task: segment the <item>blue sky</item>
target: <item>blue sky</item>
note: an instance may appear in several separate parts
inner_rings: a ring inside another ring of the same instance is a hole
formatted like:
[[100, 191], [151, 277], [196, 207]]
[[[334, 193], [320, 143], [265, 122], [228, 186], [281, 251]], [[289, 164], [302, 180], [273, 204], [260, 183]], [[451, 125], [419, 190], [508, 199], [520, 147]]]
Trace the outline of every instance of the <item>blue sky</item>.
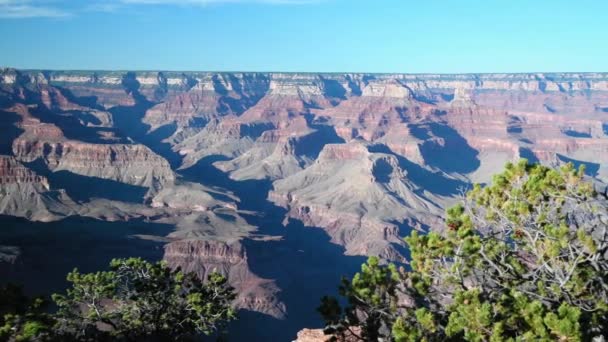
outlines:
[[476, 72], [592, 71], [608, 71], [608, 0], [279, 0], [0, 0], [0, 65], [20, 68], [61, 69], [264, 71], [451, 73]]

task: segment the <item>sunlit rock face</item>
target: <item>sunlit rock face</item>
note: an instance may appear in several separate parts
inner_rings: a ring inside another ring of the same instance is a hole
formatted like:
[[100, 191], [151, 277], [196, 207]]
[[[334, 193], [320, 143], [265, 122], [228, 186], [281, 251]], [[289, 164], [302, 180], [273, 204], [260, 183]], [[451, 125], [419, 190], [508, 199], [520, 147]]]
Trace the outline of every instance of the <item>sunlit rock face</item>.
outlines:
[[399, 260], [400, 256], [393, 245], [401, 245], [399, 226], [410, 226], [414, 222], [418, 224], [435, 215], [440, 215], [441, 211], [437, 199], [421, 194], [423, 190], [411, 182], [408, 177], [408, 172], [404, 169], [395, 155], [378, 152], [369, 152], [370, 148], [359, 142], [351, 142], [343, 144], [326, 144], [315, 162], [309, 167], [284, 179], [274, 182], [274, 190], [268, 196], [274, 202], [289, 209], [289, 215], [311, 226], [324, 227], [332, 238], [333, 242], [345, 246], [347, 254], [364, 255], [379, 255], [388, 259]]
[[[81, 176], [103, 179], [148, 189], [148, 201], [164, 187], [174, 184], [177, 170], [189, 170], [206, 159], [217, 159], [212, 166], [234, 181], [266, 180], [275, 182], [268, 198], [287, 209], [287, 216], [327, 230], [335, 243], [347, 246], [347, 253], [395, 255], [391, 248], [403, 230], [432, 225], [459, 188], [474, 182], [487, 182], [504, 162], [522, 157], [554, 165], [570, 161], [588, 164], [588, 174], [605, 181], [608, 176], [605, 159], [607, 154], [608, 76], [602, 73], [558, 74], [402, 75], [262, 73], [92, 72], [25, 72], [4, 68], [1, 73], [3, 113], [15, 121], [3, 126], [10, 140], [2, 150], [22, 164], [40, 163], [52, 173], [64, 171]], [[393, 200], [373, 210], [364, 203], [381, 195]], [[375, 247], [350, 245], [361, 238], [360, 230], [376, 237], [367, 240]], [[376, 177], [382, 168], [389, 170], [384, 176]], [[350, 201], [339, 200], [346, 195]]]
[[[238, 307], [279, 321], [288, 339], [296, 336], [296, 321], [314, 322], [316, 299], [325, 293], [318, 283], [337, 283], [341, 274], [354, 272], [364, 256], [377, 255], [389, 261], [408, 262], [402, 236], [413, 230], [440, 230], [443, 213], [474, 182], [486, 183], [509, 161], [524, 158], [556, 167], [568, 162], [586, 165], [586, 174], [601, 183], [608, 183], [608, 73], [495, 74], [461, 75], [157, 72], [44, 72], [0, 68], [0, 214], [40, 222], [85, 219], [104, 227], [129, 227], [123, 232], [133, 248], [128, 255], [153, 255], [141, 245], [158, 244], [154, 257], [163, 257], [172, 266], [195, 272], [204, 279], [213, 270], [224, 273], [239, 292]], [[22, 240], [0, 248], [0, 257], [27, 268], [30, 250], [16, 243]], [[63, 240], [83, 239], [72, 231]], [[63, 263], [75, 257], [58, 253]], [[310, 277], [324, 279], [316, 284], [305, 281]], [[313, 330], [301, 337], [319, 335]]]
[[57, 191], [51, 190], [48, 179], [35, 173], [16, 160], [13, 156], [0, 156], [0, 211], [5, 215], [17, 216], [40, 221], [50, 221], [69, 214], [74, 213], [76, 205], [63, 191]]

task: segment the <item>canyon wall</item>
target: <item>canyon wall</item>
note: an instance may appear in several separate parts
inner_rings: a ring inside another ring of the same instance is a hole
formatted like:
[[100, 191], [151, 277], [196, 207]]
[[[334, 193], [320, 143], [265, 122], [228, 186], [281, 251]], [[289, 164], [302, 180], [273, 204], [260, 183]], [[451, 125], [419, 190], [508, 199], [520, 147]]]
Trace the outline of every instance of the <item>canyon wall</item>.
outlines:
[[[369, 74], [45, 71], [0, 69], [0, 214], [35, 221], [55, 221], [78, 217], [137, 226], [128, 236], [164, 244], [163, 255], [169, 264], [205, 276], [214, 269], [227, 275], [240, 294], [236, 304], [244, 310], [280, 320], [283, 336], [295, 337], [295, 322], [319, 325], [314, 316], [316, 301], [327, 289], [306, 281], [310, 276], [337, 285], [339, 276], [352, 274], [364, 256], [373, 255], [402, 263], [408, 263], [402, 237], [412, 230], [441, 230], [443, 211], [474, 183], [485, 183], [508, 162], [523, 158], [553, 166], [570, 162], [586, 166], [586, 174], [601, 186], [608, 181], [608, 73], [467, 74], [463, 75], [415, 74]], [[133, 256], [147, 252], [133, 249]]]

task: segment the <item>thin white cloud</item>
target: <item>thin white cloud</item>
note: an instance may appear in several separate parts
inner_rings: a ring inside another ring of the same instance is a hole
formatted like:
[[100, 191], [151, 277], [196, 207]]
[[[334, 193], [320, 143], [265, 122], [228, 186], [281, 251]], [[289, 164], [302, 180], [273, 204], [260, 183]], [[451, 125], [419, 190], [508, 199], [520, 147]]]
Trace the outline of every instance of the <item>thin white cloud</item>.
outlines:
[[23, 18], [34, 18], [38, 17], [57, 18], [66, 17], [71, 15], [70, 12], [57, 7], [49, 6], [39, 1], [21, 0], [0, 0], [0, 18], [16, 19]]
[[286, 5], [309, 4], [318, 3], [327, 0], [98, 0], [94, 1], [88, 0], [81, 1], [61, 0], [0, 0], [0, 19], [39, 18], [39, 17], [54, 18], [59, 18], [77, 15], [82, 12], [115, 12], [127, 6], [149, 5], [200, 6], [219, 4], [255, 4]]
[[100, 2], [92, 3], [84, 7], [84, 11], [97, 12], [106, 12], [110, 13], [116, 11], [122, 7], [121, 3], [112, 2], [108, 1], [109, 2]]

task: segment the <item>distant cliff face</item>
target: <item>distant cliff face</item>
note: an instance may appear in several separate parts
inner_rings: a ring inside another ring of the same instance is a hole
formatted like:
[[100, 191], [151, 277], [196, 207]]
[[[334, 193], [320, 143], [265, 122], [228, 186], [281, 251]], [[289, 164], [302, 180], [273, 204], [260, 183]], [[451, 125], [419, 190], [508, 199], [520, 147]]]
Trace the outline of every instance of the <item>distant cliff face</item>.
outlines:
[[331, 282], [354, 270], [362, 255], [377, 255], [390, 260], [407, 262], [401, 237], [411, 230], [442, 229], [441, 215], [472, 182], [487, 182], [505, 163], [522, 157], [554, 166], [569, 162], [587, 165], [586, 172], [600, 183], [608, 181], [608, 73], [495, 74], [459, 75], [154, 72], [27, 71], [0, 68], [0, 213], [40, 221], [60, 220], [68, 216], [84, 216], [103, 221], [140, 221], [169, 228], [163, 236], [135, 236], [165, 243], [165, 258], [170, 264], [205, 276], [213, 269], [226, 273], [241, 293], [237, 305], [247, 310], [285, 319], [283, 332], [294, 338], [297, 321], [313, 319], [316, 300], [323, 290], [305, 280], [309, 277]]

